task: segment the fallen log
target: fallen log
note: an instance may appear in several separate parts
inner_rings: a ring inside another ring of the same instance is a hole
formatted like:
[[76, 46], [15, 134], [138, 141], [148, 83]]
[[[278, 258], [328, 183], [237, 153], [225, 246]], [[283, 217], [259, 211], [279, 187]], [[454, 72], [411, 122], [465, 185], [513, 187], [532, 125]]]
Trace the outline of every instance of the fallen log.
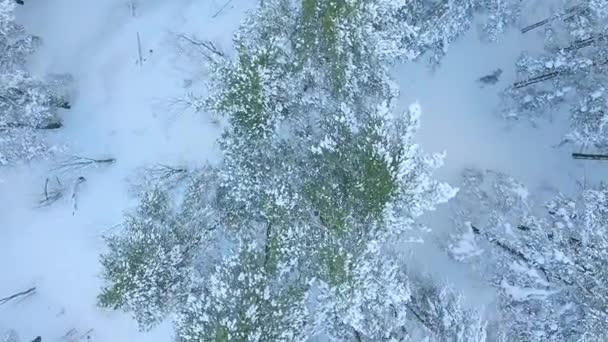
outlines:
[[69, 157], [63, 160], [55, 167], [50, 170], [55, 171], [60, 171], [75, 170], [84, 168], [92, 166], [110, 165], [116, 162], [116, 158], [106, 158], [100, 159], [92, 158], [77, 156], [67, 156]]
[[530, 78], [523, 81], [520, 81], [513, 84], [513, 88], [517, 89], [525, 87], [533, 84], [538, 83], [554, 78], [564, 71], [559, 70], [561, 71], [555, 71], [551, 72], [541, 75]]
[[18, 129], [22, 128], [26, 129], [47, 130], [53, 130], [62, 128], [63, 124], [59, 121], [54, 121], [52, 122], [44, 123], [33, 125], [23, 123], [19, 123], [11, 122], [0, 125], [0, 130], [5, 129], [3, 130], [10, 129]]
[[572, 157], [575, 159], [588, 160], [608, 160], [608, 155], [606, 154], [595, 154], [577, 153], [572, 153]]
[[28, 296], [32, 294], [36, 291], [36, 287], [32, 287], [24, 291], [16, 293], [10, 296], [0, 299], [0, 305], [6, 304], [8, 302], [19, 297], [21, 297]]
[[560, 13], [555, 14], [547, 18], [525, 27], [521, 29], [521, 33], [524, 34], [534, 29], [542, 26], [553, 21], [561, 18], [566, 22], [573, 19], [576, 15], [580, 15], [585, 13], [587, 9], [579, 5], [577, 5], [566, 9]]

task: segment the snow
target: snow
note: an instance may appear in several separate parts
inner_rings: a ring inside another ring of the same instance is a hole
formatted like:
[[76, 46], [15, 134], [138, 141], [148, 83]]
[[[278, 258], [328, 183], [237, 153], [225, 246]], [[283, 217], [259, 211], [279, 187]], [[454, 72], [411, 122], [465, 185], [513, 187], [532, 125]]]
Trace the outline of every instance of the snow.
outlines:
[[555, 261], [563, 263], [567, 265], [571, 265], [574, 264], [572, 260], [561, 251], [559, 250], [553, 250], [553, 257], [555, 260]]
[[526, 278], [534, 280], [539, 284], [543, 286], [550, 286], [546, 279], [541, 275], [539, 271], [531, 268], [526, 265], [519, 262], [512, 262], [508, 267], [516, 273], [524, 274], [528, 276]]
[[[602, 178], [602, 165], [572, 161], [570, 154], [573, 150], [568, 146], [558, 146], [567, 130], [567, 113], [556, 114], [554, 119], [541, 122], [535, 127], [524, 120], [511, 122], [503, 119], [497, 109], [500, 103], [499, 92], [515, 81], [515, 63], [523, 50], [534, 52], [540, 46], [535, 35], [522, 35], [516, 30], [509, 31], [496, 43], [479, 43], [477, 32], [473, 30], [452, 45], [441, 66], [434, 74], [424, 67], [424, 62], [397, 66], [394, 71], [401, 89], [401, 105], [405, 107], [412, 103], [418, 103], [422, 111], [420, 129], [416, 137], [426, 152], [446, 151], [444, 165], [436, 172], [439, 178], [455, 186], [459, 185], [462, 170], [471, 167], [501, 171], [522, 182], [525, 187], [516, 192], [524, 200], [529, 193], [537, 195], [539, 201], [549, 200], [541, 195], [550, 195], [555, 188], [566, 194], [573, 194], [577, 189], [577, 181]], [[426, 216], [425, 222], [432, 229], [433, 234], [425, 238], [425, 243], [407, 246], [412, 264], [442, 280], [449, 280], [457, 290], [462, 291], [469, 304], [484, 308], [493, 303], [496, 293], [494, 289], [479, 284], [485, 283], [464, 266], [454, 262], [443, 252], [446, 236], [455, 225], [449, 218], [451, 213], [445, 206]], [[496, 85], [480, 87], [476, 79], [498, 68], [504, 71]], [[471, 238], [462, 241], [459, 247], [463, 253], [476, 251]]]
[[[34, 207], [51, 165], [43, 162], [0, 172], [0, 298], [36, 285], [36, 295], [0, 307], [0, 333], [12, 328], [25, 340], [41, 335], [46, 340], [55, 341], [73, 327], [82, 332], [93, 329], [95, 342], [149, 341], [169, 341], [173, 328], [167, 323], [147, 333], [138, 332], [135, 322], [126, 315], [97, 308], [96, 299], [100, 286], [98, 258], [104, 247], [101, 237], [121, 221], [123, 211], [135, 205], [126, 181], [139, 167], [153, 163], [196, 165], [218, 157], [215, 142], [219, 131], [210, 115], [189, 111], [177, 100], [190, 92], [201, 91], [206, 72], [201, 57], [197, 63], [187, 54], [178, 55], [174, 33], [191, 34], [214, 41], [219, 48], [228, 50], [233, 32], [243, 15], [255, 3], [250, 0], [234, 0], [224, 8], [225, 0], [140, 1], [133, 17], [126, 0], [85, 1], [71, 0], [46, 0], [19, 7], [18, 17], [29, 31], [44, 37], [44, 46], [32, 61], [33, 71], [57, 73], [68, 72], [74, 76], [76, 89], [72, 109], [65, 112], [65, 129], [51, 137], [58, 146], [67, 146], [68, 153], [92, 157], [112, 156], [118, 160], [114, 166], [77, 173], [88, 180], [79, 187], [77, 212], [73, 215], [69, 200], [41, 210]], [[522, 49], [535, 50], [535, 38], [523, 37], [513, 30], [494, 45], [480, 44], [474, 31], [451, 46], [443, 65], [432, 75], [422, 63], [397, 66], [394, 71], [402, 91], [402, 109], [409, 107], [412, 116], [421, 116], [421, 128], [417, 138], [427, 152], [448, 151], [438, 176], [456, 186], [462, 169], [470, 166], [499, 170], [523, 181], [528, 189], [558, 188], [567, 194], [576, 188], [575, 180], [595, 174], [593, 165], [572, 162], [568, 149], [556, 147], [565, 131], [565, 116], [536, 128], [521, 122], [509, 127], [495, 111], [499, 102], [498, 91], [515, 80], [514, 63]], [[449, 260], [431, 235], [425, 244], [408, 247], [421, 267], [453, 282], [474, 305], [483, 306], [492, 301], [494, 290], [474, 284], [481, 283], [462, 266]], [[430, 227], [440, 234], [450, 227], [445, 210], [441, 208], [426, 219]], [[496, 85], [481, 88], [475, 80], [498, 67], [505, 71]], [[517, 288], [504, 283], [504, 289], [517, 298], [547, 296], [550, 292]], [[471, 232], [458, 248], [465, 255], [476, 251]], [[141, 40], [143, 64], [138, 66], [137, 35]], [[332, 141], [323, 141], [320, 148], [332, 148]], [[519, 194], [524, 200], [529, 194], [522, 188]]]
[[527, 288], [515, 286], [508, 284], [504, 278], [501, 282], [501, 286], [507, 295], [511, 297], [516, 301], [522, 301], [532, 299], [543, 299], [557, 292], [556, 290], [537, 289], [533, 288]]
[[596, 92], [591, 93], [591, 96], [594, 100], [595, 99], [602, 97], [604, 89], [605, 88], [601, 88], [601, 89], [594, 91]]
[[[450, 249], [454, 256], [457, 260], [463, 260], [479, 256], [483, 254], [483, 250], [476, 244], [475, 240], [475, 236], [472, 229], [468, 229], [461, 237], [458, 241], [456, 245], [451, 247]], [[465, 225], [470, 227], [470, 222], [466, 222]]]
[[513, 188], [512, 190], [519, 196], [522, 201], [522, 202], [526, 202], [529, 196], [529, 192], [527, 188], [526, 188], [520, 184]]
[[[538, 129], [524, 122], [509, 125], [497, 112], [500, 99], [497, 93], [515, 81], [515, 62], [523, 49], [532, 51], [537, 47], [536, 40], [521, 35], [518, 31], [510, 31], [498, 43], [480, 44], [473, 30], [462, 39], [453, 44], [440, 69], [433, 75], [419, 65], [411, 64], [399, 67], [396, 71], [400, 79], [403, 106], [418, 100], [422, 109], [421, 126], [418, 136], [426, 151], [447, 151], [445, 166], [439, 171], [449, 182], [456, 183], [464, 167], [476, 166], [485, 169], [501, 170], [527, 185], [531, 184], [530, 190], [535, 190], [534, 186], [544, 182], [556, 184], [562, 184], [578, 171], [569, 163], [570, 156], [567, 150], [555, 148], [565, 131], [566, 120], [543, 123]], [[498, 68], [504, 70], [498, 83], [490, 87], [480, 87], [476, 79]], [[562, 172], [547, 173], [546, 170], [561, 169], [565, 166], [570, 166]]]
[[[22, 301], [14, 301], [0, 307], [0, 334], [14, 328], [23, 340], [28, 341], [39, 335], [46, 341], [57, 341], [73, 327], [81, 333], [94, 328], [92, 341], [169, 341], [172, 334], [171, 324], [165, 324], [147, 333], [138, 332], [136, 325], [127, 315], [96, 308], [96, 297], [101, 286], [99, 256], [105, 245], [100, 237], [121, 221], [123, 211], [133, 206], [134, 200], [129, 194], [126, 180], [139, 167], [156, 162], [192, 165], [217, 158], [215, 140], [219, 131], [207, 114], [191, 112], [175, 100], [186, 95], [185, 83], [197, 88], [206, 71], [203, 63], [178, 54], [173, 33], [182, 33], [214, 41], [218, 47], [229, 50], [233, 33], [244, 14], [253, 5], [253, 1], [235, 0], [213, 19], [225, 2], [220, 0], [196, 1], [184, 0], [139, 2], [134, 18], [124, 0], [88, 1], [66, 0], [46, 0], [19, 7], [18, 18], [30, 32], [44, 37], [44, 45], [32, 61], [33, 70], [42, 73], [72, 73], [76, 89], [71, 110], [65, 112], [65, 129], [52, 137], [56, 144], [67, 146], [67, 153], [91, 157], [113, 156], [118, 162], [110, 167], [84, 171], [73, 176], [85, 176], [87, 181], [78, 188], [78, 211], [73, 215], [69, 198], [43, 210], [34, 208], [50, 166], [43, 162], [10, 170], [1, 170], [0, 199], [0, 298], [35, 286], [36, 294]], [[143, 64], [138, 66], [137, 33], [141, 40]]]

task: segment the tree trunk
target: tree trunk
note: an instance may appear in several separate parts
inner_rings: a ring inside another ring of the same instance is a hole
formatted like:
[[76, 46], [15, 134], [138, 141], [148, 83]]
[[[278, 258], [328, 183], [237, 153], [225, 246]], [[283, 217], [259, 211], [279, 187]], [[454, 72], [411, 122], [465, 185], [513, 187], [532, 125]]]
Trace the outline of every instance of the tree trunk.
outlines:
[[59, 129], [63, 127], [63, 125], [60, 121], [56, 121], [54, 122], [50, 122], [45, 124], [31, 125], [26, 124], [22, 123], [7, 123], [1, 126], [0, 125], [0, 129], [9, 129], [14, 128], [12, 129], [21, 128], [29, 128], [39, 130], [50, 130]]
[[594, 154], [576, 153], [572, 153], [572, 157], [575, 159], [590, 160], [608, 160], [608, 155], [606, 154]]
[[271, 248], [272, 228], [272, 224], [268, 223], [266, 228], [266, 232], [264, 258], [264, 268], [267, 272], [268, 270], [268, 263], [270, 258]]
[[16, 293], [10, 296], [3, 298], [0, 299], [0, 305], [6, 304], [8, 302], [17, 298], [31, 295], [32, 294], [36, 291], [36, 287], [32, 287], [24, 291]]
[[39, 125], [34, 128], [38, 129], [51, 130], [55, 129], [59, 129], [63, 127], [63, 124], [59, 121], [55, 121], [57, 122], [51, 122], [44, 125]]
[[353, 329], [354, 333], [355, 341], [358, 342], [362, 342], [362, 338], [360, 333], [355, 329]]

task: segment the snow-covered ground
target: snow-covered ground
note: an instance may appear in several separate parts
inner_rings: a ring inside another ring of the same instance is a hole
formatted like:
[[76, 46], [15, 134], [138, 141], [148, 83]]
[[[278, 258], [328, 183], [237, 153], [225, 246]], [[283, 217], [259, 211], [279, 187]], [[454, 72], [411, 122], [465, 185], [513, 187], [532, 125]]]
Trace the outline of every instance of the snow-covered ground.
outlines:
[[[81, 175], [87, 178], [79, 197], [79, 211], [73, 216], [69, 198], [49, 208], [34, 209], [50, 167], [43, 163], [3, 172], [0, 194], [0, 298], [36, 285], [36, 294], [30, 298], [0, 306], [0, 333], [10, 328], [16, 329], [23, 340], [28, 341], [41, 334], [44, 341], [58, 341], [71, 327], [83, 332], [93, 328], [94, 341], [170, 341], [170, 324], [146, 334], [139, 333], [130, 317], [96, 308], [96, 298], [100, 285], [98, 256], [104, 247], [102, 235], [121, 221], [122, 212], [133, 204], [126, 179], [139, 167], [155, 162], [189, 164], [215, 158], [217, 153], [213, 143], [219, 131], [204, 114], [193, 113], [174, 100], [187, 94], [186, 85], [196, 86], [204, 67], [177, 53], [175, 34], [182, 33], [213, 40], [220, 47], [229, 48], [234, 31], [251, 1], [235, 0], [218, 14], [225, 1], [153, 0], [140, 3], [133, 14], [125, 0], [84, 1], [70, 0], [48, 0], [20, 8], [19, 18], [29, 31], [44, 38], [44, 45], [32, 62], [33, 70], [40, 72], [70, 73], [74, 76], [75, 90], [72, 109], [65, 113], [65, 128], [54, 139], [58, 146], [65, 146], [66, 153], [91, 157], [115, 157], [118, 163], [110, 167], [84, 171]], [[140, 38], [143, 64], [138, 66], [138, 33]]]
[[[446, 152], [445, 165], [438, 171], [438, 177], [456, 186], [460, 183], [462, 170], [468, 167], [497, 170], [513, 176], [524, 184], [540, 203], [543, 199], [542, 195], [556, 189], [565, 193], [573, 193], [584, 179], [602, 176], [602, 167], [600, 163], [576, 162], [571, 158], [572, 146], [557, 146], [568, 128], [568, 114], [556, 112], [551, 121], [539, 121], [537, 128], [526, 121], [512, 122], [502, 119], [500, 111], [500, 92], [515, 81], [515, 61], [523, 51], [535, 52], [540, 46], [539, 37], [532, 34], [524, 36], [517, 30], [511, 30], [496, 43], [482, 43], [478, 38], [478, 32], [471, 30], [468, 34], [451, 46], [440, 68], [433, 72], [426, 68], [424, 62], [402, 65], [394, 70], [401, 88], [403, 106], [417, 100], [422, 108], [421, 128], [418, 133], [419, 142], [429, 152]], [[463, 293], [470, 304], [491, 311], [495, 292], [472, 274], [467, 266], [453, 261], [441, 248], [450, 229], [454, 227], [450, 217], [450, 205], [442, 207], [426, 216], [425, 221], [433, 230], [424, 244], [408, 246], [414, 265], [442, 280], [447, 280]], [[498, 68], [503, 71], [498, 83], [491, 85], [483, 85], [477, 80]]]
[[[416, 64], [408, 64], [396, 70], [405, 104], [418, 99], [423, 109], [422, 125], [418, 136], [423, 146], [430, 151], [447, 151], [445, 165], [439, 176], [455, 184], [463, 168], [473, 166], [502, 171], [522, 181], [532, 190], [542, 187], [559, 186], [562, 191], [573, 191], [571, 181], [582, 176], [582, 166], [590, 163], [574, 163], [570, 155], [572, 146], [556, 147], [567, 130], [568, 113], [556, 113], [552, 121], [540, 121], [537, 128], [526, 121], [512, 122], [502, 119], [498, 110], [500, 102], [499, 92], [515, 82], [515, 61], [523, 50], [533, 51], [542, 46], [535, 35], [525, 36], [514, 30], [505, 35], [496, 43], [481, 43], [473, 30], [451, 46], [440, 68], [433, 74]], [[490, 74], [498, 67], [504, 71], [495, 85], [482, 85], [477, 81], [480, 77]], [[556, 170], [560, 172], [547, 172]]]
[[[175, 33], [193, 34], [214, 41], [220, 48], [229, 49], [231, 37], [245, 11], [254, 4], [249, 0], [224, 0], [148, 0], [139, 4], [133, 14], [127, 0], [81, 1], [75, 0], [48, 0], [20, 8], [19, 17], [30, 32], [42, 36], [45, 44], [31, 63], [36, 72], [71, 73], [76, 81], [73, 108], [65, 113], [65, 128], [52, 139], [68, 153], [93, 157], [114, 157], [118, 162], [113, 166], [84, 172], [87, 181], [82, 188], [78, 212], [73, 216], [69, 200], [43, 210], [34, 208], [50, 166], [43, 163], [2, 171], [0, 189], [0, 298], [36, 285], [36, 294], [32, 297], [0, 306], [0, 331], [15, 328], [25, 341], [41, 334], [45, 340], [56, 341], [72, 327], [82, 332], [93, 329], [94, 341], [104, 342], [139, 341], [170, 341], [171, 327], [169, 323], [148, 333], [139, 333], [135, 324], [128, 316], [96, 308], [96, 297], [100, 287], [98, 258], [104, 247], [101, 236], [119, 222], [125, 209], [133, 205], [126, 180], [140, 167], [154, 162], [190, 164], [214, 158], [217, 154], [213, 143], [219, 131], [205, 114], [188, 111], [175, 100], [188, 92], [187, 86], [197, 87], [204, 78], [204, 65], [177, 53]], [[508, 127], [495, 112], [498, 101], [497, 91], [514, 80], [513, 62], [522, 50], [534, 48], [534, 40], [527, 41], [514, 31], [497, 44], [480, 44], [473, 32], [452, 46], [442, 67], [433, 75], [420, 63], [395, 68], [403, 95], [403, 105], [418, 99], [423, 109], [422, 128], [418, 139], [428, 152], [448, 151], [446, 163], [439, 176], [455, 184], [462, 168], [469, 166], [498, 169], [519, 178], [532, 189], [559, 185], [561, 190], [570, 191], [588, 170], [570, 159], [568, 148], [555, 148], [565, 127], [560, 120], [537, 129], [523, 123]], [[492, 291], [473, 288], [466, 272], [448, 261], [438, 248], [427, 245], [415, 250], [416, 258], [424, 267], [448, 274], [460, 289], [477, 296], [473, 303], [480, 305], [488, 302]], [[497, 85], [481, 87], [475, 80], [499, 67], [505, 71]], [[446, 231], [445, 208], [427, 219], [434, 231]], [[138, 64], [138, 34], [140, 39], [143, 64]]]

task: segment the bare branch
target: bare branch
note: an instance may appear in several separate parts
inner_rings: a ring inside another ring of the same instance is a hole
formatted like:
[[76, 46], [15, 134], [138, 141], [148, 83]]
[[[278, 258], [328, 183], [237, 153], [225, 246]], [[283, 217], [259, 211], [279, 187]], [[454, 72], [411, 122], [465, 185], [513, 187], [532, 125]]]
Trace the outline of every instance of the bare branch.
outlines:
[[45, 201], [49, 199], [48, 192], [48, 188], [49, 178], [47, 177], [45, 181], [44, 189], [44, 193]]
[[4, 101], [6, 103], [15, 107], [24, 107], [18, 104], [13, 100], [8, 97], [4, 96], [5, 95], [0, 95], [0, 100]]
[[92, 158], [77, 156], [69, 156], [55, 167], [50, 170], [55, 171], [63, 171], [73, 169], [73, 170], [92, 166], [109, 165], [114, 164], [117, 160], [114, 158], [96, 159]]
[[212, 18], [216, 18], [220, 13], [224, 11], [227, 6], [234, 0], [228, 0], [212, 17]]
[[180, 40], [184, 41], [190, 45], [196, 47], [202, 55], [212, 62], [215, 62], [217, 58], [223, 59], [227, 57], [223, 52], [219, 50], [213, 42], [206, 40], [201, 40], [193, 36], [189, 36], [182, 33], [175, 36]]
[[62, 338], [63, 341], [68, 342], [80, 342], [89, 341], [91, 340], [91, 336], [93, 332], [93, 329], [90, 329], [83, 333], [79, 333], [77, 329], [73, 328], [66, 332]]
[[435, 332], [434, 331], [432, 324], [427, 320], [423, 318], [421, 314], [417, 312], [411, 304], [407, 304], [406, 307], [422, 325], [431, 332]]
[[188, 172], [188, 169], [184, 167], [180, 167], [178, 166], [176, 167], [163, 164], [156, 164], [156, 165], [148, 169], [149, 171], [158, 175], [164, 178], [165, 178], [178, 174], [182, 174]]
[[536, 269], [542, 273], [545, 278], [547, 282], [551, 282], [547, 269], [541, 265], [539, 265], [535, 262], [529, 258], [523, 253], [508, 245], [504, 242], [486, 233], [481, 231], [477, 226], [471, 225], [471, 228], [474, 234], [483, 236], [489, 242], [495, 245], [501, 249], [508, 254], [518, 259], [524, 263], [532, 268]]
[[131, 191], [138, 193], [144, 191], [151, 185], [169, 190], [177, 186], [190, 175], [190, 170], [184, 166], [172, 166], [161, 164], [155, 164], [155, 165], [141, 169], [131, 178]]
[[130, 11], [132, 17], [136, 17], [136, 13], [137, 5], [136, 1], [132, 0], [130, 0], [128, 4], [128, 7]]
[[53, 184], [48, 177], [45, 180], [43, 198], [38, 201], [38, 208], [47, 207], [61, 199], [66, 191], [66, 189], [60, 181], [58, 177], [55, 177], [55, 181]]
[[36, 289], [36, 287], [32, 287], [24, 291], [16, 293], [10, 296], [0, 299], [0, 305], [3, 305], [10, 301], [20, 297], [26, 297], [31, 295], [35, 293]]
[[76, 212], [78, 209], [78, 194], [80, 186], [82, 183], [86, 182], [86, 178], [81, 176], [78, 178], [74, 184], [71, 197], [72, 201], [72, 209], [73, 207], [72, 215], [74, 216]]
[[138, 56], [138, 63], [140, 67], [143, 66], [143, 61], [141, 45], [140, 33], [138, 31], [136, 35], [137, 36], [137, 40]]

